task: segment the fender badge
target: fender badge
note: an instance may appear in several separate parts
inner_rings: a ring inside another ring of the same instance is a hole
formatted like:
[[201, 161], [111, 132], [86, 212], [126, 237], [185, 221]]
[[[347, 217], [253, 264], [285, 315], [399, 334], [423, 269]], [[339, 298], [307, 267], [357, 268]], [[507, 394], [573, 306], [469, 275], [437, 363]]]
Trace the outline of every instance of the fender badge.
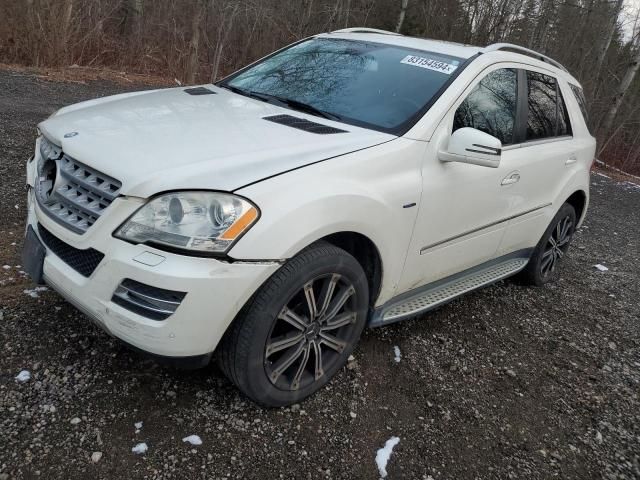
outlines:
[[79, 133], [76, 131], [73, 132], [65, 133], [64, 138], [71, 138], [77, 136]]

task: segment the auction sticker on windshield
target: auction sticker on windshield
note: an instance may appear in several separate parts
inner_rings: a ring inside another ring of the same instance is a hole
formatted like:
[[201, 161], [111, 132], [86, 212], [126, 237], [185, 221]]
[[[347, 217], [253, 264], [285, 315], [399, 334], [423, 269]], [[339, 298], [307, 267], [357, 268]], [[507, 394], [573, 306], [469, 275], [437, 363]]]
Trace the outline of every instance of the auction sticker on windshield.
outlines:
[[449, 75], [455, 71], [459, 66], [432, 59], [410, 55], [407, 55], [401, 62], [401, 63], [410, 65], [431, 70], [440, 72]]

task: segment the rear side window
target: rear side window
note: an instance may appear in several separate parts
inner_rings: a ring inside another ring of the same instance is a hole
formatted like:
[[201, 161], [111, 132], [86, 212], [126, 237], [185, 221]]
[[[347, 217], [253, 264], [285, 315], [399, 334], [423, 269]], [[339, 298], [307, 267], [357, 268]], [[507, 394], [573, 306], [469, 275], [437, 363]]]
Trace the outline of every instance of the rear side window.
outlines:
[[554, 78], [552, 77], [534, 72], [527, 71], [528, 97], [528, 113], [526, 133], [526, 140], [536, 140], [555, 136], [556, 118], [556, 83]]
[[572, 91], [576, 99], [583, 116], [585, 123], [588, 127], [588, 120], [589, 120], [587, 108], [586, 101], [582, 88], [572, 84], [569, 84]]
[[571, 135], [572, 133], [568, 114], [565, 103], [560, 90], [559, 85], [557, 90], [558, 106], [558, 122], [556, 135], [558, 136]]
[[528, 108], [526, 132], [526, 140], [536, 140], [566, 135], [571, 135], [571, 129], [565, 104], [555, 78], [550, 76], [535, 72], [527, 71], [527, 104]]
[[513, 144], [514, 129], [516, 114], [517, 84], [517, 74], [515, 69], [501, 69], [492, 72], [485, 76], [474, 88], [458, 108], [455, 113], [453, 127], [453, 131], [465, 127], [475, 128], [498, 138], [504, 145]]

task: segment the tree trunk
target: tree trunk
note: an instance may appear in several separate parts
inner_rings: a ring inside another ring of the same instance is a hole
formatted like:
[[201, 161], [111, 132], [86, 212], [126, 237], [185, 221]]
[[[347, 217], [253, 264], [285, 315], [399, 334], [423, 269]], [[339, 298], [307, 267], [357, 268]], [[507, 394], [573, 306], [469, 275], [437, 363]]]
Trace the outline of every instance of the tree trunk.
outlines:
[[597, 54], [596, 58], [595, 79], [599, 78], [604, 60], [616, 30], [617, 21], [623, 5], [623, 0], [617, 0], [614, 6], [614, 10], [611, 14], [610, 22], [608, 26], [608, 29], [603, 37], [603, 41]]
[[602, 125], [601, 130], [603, 136], [607, 135], [611, 130], [613, 123], [627, 91], [632, 83], [637, 73], [640, 66], [640, 45], [635, 45], [635, 51], [619, 86], [613, 99], [611, 106], [606, 115]]
[[56, 61], [61, 65], [68, 65], [68, 55], [69, 53], [66, 48], [69, 42], [72, 15], [73, 13], [73, 0], [65, 0], [63, 8], [63, 15], [60, 27], [60, 32], [57, 38], [57, 50]]
[[345, 15], [344, 16], [345, 20], [344, 24], [344, 28], [346, 28], [348, 27], [351, 10], [351, 0], [347, 0]]
[[192, 18], [192, 33], [190, 43], [188, 62], [186, 79], [186, 83], [191, 84], [195, 82], [199, 68], [199, 54], [200, 32], [200, 26], [203, 16], [204, 6], [199, 3], [195, 6], [195, 11]]
[[125, 0], [125, 10], [124, 14], [125, 16], [123, 24], [125, 34], [131, 35], [135, 35], [139, 34], [141, 21], [143, 13], [143, 0]]
[[395, 32], [399, 33], [400, 32], [404, 22], [408, 5], [408, 0], [402, 0], [401, 10], [399, 16], [395, 31]]

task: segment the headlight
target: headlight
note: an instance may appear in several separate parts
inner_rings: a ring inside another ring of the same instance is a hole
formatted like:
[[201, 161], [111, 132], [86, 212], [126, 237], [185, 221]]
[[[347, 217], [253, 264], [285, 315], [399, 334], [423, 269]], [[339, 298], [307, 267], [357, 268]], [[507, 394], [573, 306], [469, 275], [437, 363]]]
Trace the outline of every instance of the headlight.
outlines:
[[259, 215], [258, 209], [245, 199], [230, 194], [196, 191], [170, 193], [154, 198], [142, 207], [115, 232], [116, 237], [135, 243], [147, 243], [205, 253], [225, 253], [235, 241], [255, 223]]

